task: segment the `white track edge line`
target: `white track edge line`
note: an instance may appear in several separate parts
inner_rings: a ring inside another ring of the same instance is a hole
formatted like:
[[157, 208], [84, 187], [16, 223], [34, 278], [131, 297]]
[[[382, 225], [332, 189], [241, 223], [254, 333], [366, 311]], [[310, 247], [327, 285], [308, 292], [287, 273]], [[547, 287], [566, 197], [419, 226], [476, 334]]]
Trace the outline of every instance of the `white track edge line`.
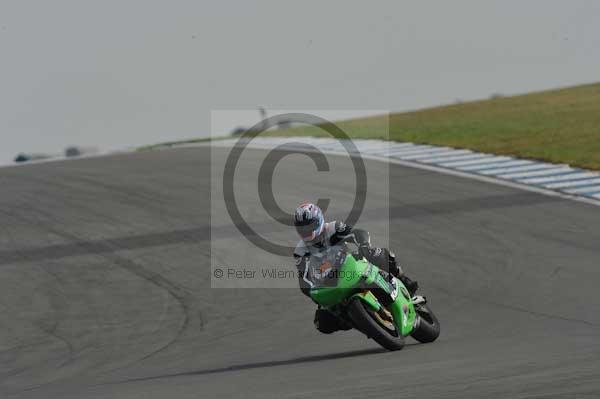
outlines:
[[[580, 202], [600, 207], [600, 198], [596, 200], [591, 197], [584, 197], [576, 195], [572, 195], [536, 186], [519, 183], [515, 181], [504, 180], [490, 176], [480, 175], [442, 167], [393, 158], [362, 154], [362, 158], [395, 164], [412, 168], [430, 171], [448, 175], [460, 177], [498, 185], [526, 191], [533, 192], [544, 195], [554, 197]], [[323, 153], [341, 156], [347, 156], [349, 155], [338, 151], [321, 150]], [[266, 145], [259, 145], [247, 148], [267, 150], [274, 148]], [[204, 143], [198, 143], [200, 147], [213, 145], [209, 142], [208, 144]], [[219, 147], [231, 147], [231, 145], [223, 145]]]

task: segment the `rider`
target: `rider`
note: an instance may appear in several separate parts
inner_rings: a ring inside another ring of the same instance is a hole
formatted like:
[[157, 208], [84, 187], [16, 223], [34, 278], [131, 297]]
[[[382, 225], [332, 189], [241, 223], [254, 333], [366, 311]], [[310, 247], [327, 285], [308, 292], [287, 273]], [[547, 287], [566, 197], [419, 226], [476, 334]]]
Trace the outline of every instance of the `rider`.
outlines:
[[[371, 247], [370, 242], [370, 236], [367, 231], [353, 228], [340, 221], [325, 222], [322, 210], [316, 205], [305, 201], [295, 210], [294, 224], [301, 239], [295, 249], [294, 254], [298, 271], [298, 277], [301, 291], [310, 298], [310, 289], [313, 285], [309, 277], [308, 260], [313, 248], [317, 249], [329, 245], [334, 245], [340, 242], [352, 242], [358, 246], [360, 254], [365, 257], [368, 261], [401, 280], [413, 297], [418, 287], [418, 283], [405, 276], [401, 268], [397, 263], [394, 253], [385, 248]], [[314, 322], [317, 329], [324, 333], [331, 333], [340, 329], [350, 329], [344, 323], [331, 313], [324, 309], [318, 308], [315, 314]]]

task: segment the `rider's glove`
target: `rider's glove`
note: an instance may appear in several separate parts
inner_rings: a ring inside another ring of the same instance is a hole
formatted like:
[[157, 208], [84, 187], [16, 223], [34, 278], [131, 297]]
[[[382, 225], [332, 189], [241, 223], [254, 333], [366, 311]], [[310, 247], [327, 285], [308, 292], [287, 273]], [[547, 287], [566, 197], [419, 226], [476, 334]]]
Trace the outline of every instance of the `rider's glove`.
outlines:
[[360, 255], [367, 259], [370, 259], [371, 255], [371, 249], [368, 243], [364, 243], [366, 244], [362, 244], [358, 246], [359, 253]]
[[401, 266], [397, 263], [395, 255], [393, 252], [388, 251], [386, 255], [388, 259], [389, 271], [389, 273], [396, 277], [398, 277], [402, 275], [403, 274]]

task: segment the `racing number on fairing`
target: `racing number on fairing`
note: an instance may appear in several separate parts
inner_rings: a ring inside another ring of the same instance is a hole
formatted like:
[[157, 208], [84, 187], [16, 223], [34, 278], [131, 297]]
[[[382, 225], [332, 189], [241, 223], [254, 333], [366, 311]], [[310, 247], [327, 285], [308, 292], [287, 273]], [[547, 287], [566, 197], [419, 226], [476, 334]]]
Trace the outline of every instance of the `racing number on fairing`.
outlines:
[[398, 290], [399, 292], [398, 285], [395, 278], [393, 278], [390, 283], [391, 284], [393, 289], [392, 290], [390, 294], [392, 301], [395, 301], [398, 295]]

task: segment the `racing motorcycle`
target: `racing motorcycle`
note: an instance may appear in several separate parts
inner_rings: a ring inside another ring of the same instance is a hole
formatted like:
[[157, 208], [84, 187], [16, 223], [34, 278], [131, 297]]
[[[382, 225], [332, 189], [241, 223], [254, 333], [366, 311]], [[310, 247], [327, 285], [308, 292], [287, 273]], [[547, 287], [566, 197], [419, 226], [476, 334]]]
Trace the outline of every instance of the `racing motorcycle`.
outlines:
[[325, 309], [332, 313], [344, 324], [360, 331], [383, 347], [389, 350], [400, 350], [404, 346], [405, 338], [409, 335], [418, 341], [424, 343], [434, 342], [440, 334], [440, 326], [438, 320], [429, 307], [425, 296], [411, 296], [401, 281], [370, 263], [356, 252], [352, 253], [344, 242], [321, 249], [310, 256], [309, 267], [313, 284], [310, 293], [312, 299]]

